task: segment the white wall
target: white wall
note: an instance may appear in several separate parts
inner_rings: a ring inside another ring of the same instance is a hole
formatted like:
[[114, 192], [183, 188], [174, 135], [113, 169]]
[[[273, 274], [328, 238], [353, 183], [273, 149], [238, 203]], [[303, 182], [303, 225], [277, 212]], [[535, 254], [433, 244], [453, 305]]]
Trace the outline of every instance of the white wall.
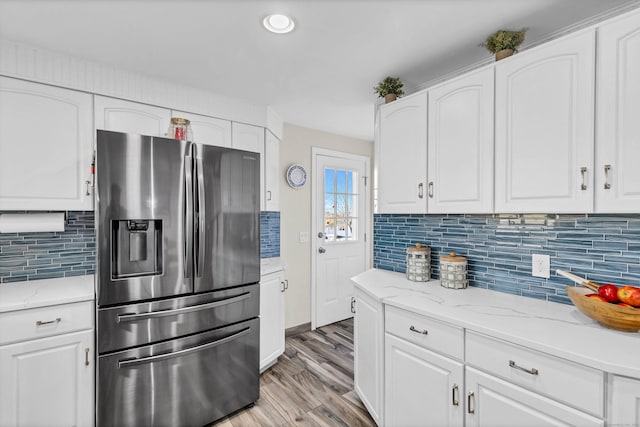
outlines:
[[[312, 159], [311, 148], [316, 147], [369, 156], [373, 166], [374, 146], [372, 141], [361, 140], [297, 126], [285, 123], [282, 141], [280, 147], [280, 201], [281, 257], [287, 265], [286, 275], [289, 282], [289, 288], [286, 294], [286, 305], [285, 322], [287, 328], [311, 322], [311, 242], [299, 243], [299, 233], [303, 231], [311, 233], [311, 217]], [[285, 178], [287, 168], [294, 163], [303, 165], [308, 173], [307, 184], [301, 189], [293, 189], [287, 185]]]

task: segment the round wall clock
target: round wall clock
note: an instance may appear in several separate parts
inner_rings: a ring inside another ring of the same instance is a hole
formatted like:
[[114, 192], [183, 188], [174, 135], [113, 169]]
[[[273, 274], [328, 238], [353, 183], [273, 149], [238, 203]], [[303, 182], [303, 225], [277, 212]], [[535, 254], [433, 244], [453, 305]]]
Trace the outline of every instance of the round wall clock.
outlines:
[[293, 188], [298, 189], [304, 187], [307, 179], [307, 172], [303, 166], [297, 164], [293, 164], [287, 169], [286, 178], [289, 185]]

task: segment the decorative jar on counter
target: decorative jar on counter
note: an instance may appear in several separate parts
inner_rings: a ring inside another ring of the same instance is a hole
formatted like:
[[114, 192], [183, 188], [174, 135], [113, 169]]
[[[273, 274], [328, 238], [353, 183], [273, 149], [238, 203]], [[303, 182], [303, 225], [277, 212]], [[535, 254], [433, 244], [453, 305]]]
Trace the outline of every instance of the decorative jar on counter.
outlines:
[[468, 283], [467, 274], [467, 259], [462, 256], [457, 256], [455, 252], [451, 252], [448, 256], [440, 256], [440, 276], [441, 286], [454, 289], [462, 289], [467, 288]]
[[407, 248], [406, 263], [406, 276], [408, 280], [420, 282], [425, 282], [430, 280], [430, 259], [431, 251], [428, 246], [423, 246], [418, 242], [415, 246]]
[[191, 141], [193, 138], [190, 123], [191, 122], [187, 119], [176, 117], [172, 117], [170, 126], [168, 132], [168, 137], [180, 140], [186, 140]]

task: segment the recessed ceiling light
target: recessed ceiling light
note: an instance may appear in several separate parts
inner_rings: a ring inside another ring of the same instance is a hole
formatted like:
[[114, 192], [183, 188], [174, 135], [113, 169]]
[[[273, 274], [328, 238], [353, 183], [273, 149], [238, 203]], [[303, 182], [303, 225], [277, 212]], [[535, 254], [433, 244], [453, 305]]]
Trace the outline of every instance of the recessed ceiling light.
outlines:
[[285, 15], [279, 14], [271, 14], [273, 15], [266, 16], [263, 21], [263, 24], [266, 29], [274, 33], [280, 34], [284, 34], [292, 31], [295, 25], [294, 21], [289, 17]]

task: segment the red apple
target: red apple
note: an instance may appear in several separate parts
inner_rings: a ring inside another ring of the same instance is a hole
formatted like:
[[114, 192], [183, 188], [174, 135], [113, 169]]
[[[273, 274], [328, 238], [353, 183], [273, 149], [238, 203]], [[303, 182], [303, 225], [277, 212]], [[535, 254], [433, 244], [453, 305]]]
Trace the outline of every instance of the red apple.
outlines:
[[616, 305], [629, 308], [635, 308], [629, 304], [625, 303], [617, 303]]
[[611, 284], [606, 284], [598, 287], [598, 294], [607, 300], [608, 302], [615, 303], [619, 301], [617, 294], [618, 290], [618, 286]]
[[587, 294], [584, 296], [591, 298], [591, 299], [595, 299], [603, 302], [608, 303], [609, 301], [603, 297], [595, 293], [591, 293], [593, 294]]
[[618, 289], [617, 295], [619, 300], [624, 303], [626, 303], [634, 307], [640, 307], [640, 289], [632, 286], [623, 286]]

